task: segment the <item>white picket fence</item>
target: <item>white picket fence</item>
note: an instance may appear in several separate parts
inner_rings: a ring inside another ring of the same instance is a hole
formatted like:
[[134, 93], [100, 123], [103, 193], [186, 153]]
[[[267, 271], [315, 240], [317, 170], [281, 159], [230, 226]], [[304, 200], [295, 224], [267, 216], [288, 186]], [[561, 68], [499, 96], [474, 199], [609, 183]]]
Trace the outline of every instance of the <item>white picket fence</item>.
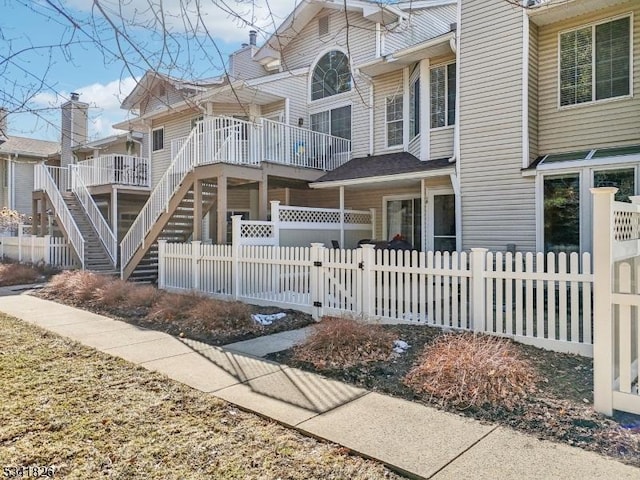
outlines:
[[199, 242], [176, 244], [159, 241], [159, 287], [170, 290], [193, 291], [221, 298], [301, 310], [315, 316], [349, 314], [389, 323], [407, 323], [476, 331], [513, 338], [519, 341], [559, 351], [591, 355], [592, 289], [591, 259], [589, 254], [577, 255], [494, 254], [484, 249], [474, 249], [470, 254], [462, 253], [377, 250], [370, 244], [357, 249], [332, 249], [316, 243], [309, 247], [250, 246], [242, 245], [204, 245]]
[[6, 258], [20, 262], [37, 264], [38, 263], [55, 266], [63, 269], [76, 268], [78, 264], [70, 246], [65, 238], [48, 236], [40, 237], [29, 235], [19, 235], [8, 237], [0, 237], [0, 258]]
[[597, 411], [609, 415], [618, 410], [640, 414], [639, 367], [640, 359], [640, 197], [631, 197], [632, 203], [615, 202], [614, 198], [617, 188], [605, 187], [592, 189], [594, 204], [594, 301], [594, 406]]

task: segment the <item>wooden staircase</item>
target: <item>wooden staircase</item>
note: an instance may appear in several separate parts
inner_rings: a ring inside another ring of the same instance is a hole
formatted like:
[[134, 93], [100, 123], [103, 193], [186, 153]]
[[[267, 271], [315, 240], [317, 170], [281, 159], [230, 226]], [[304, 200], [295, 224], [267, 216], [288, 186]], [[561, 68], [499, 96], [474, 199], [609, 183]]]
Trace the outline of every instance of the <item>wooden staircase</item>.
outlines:
[[85, 241], [84, 256], [85, 269], [94, 272], [104, 274], [114, 275], [118, 274], [111, 262], [109, 255], [76, 195], [71, 192], [62, 192], [62, 197], [69, 210]]
[[[152, 229], [145, 238], [144, 246], [138, 249], [128, 266], [123, 271], [123, 277], [133, 281], [144, 283], [156, 283], [158, 276], [158, 240], [183, 243], [191, 239], [193, 231], [194, 201], [194, 183], [196, 179], [195, 172], [187, 175], [169, 203], [169, 208], [158, 219]], [[210, 211], [216, 202], [216, 184], [203, 182], [202, 187], [202, 218]]]

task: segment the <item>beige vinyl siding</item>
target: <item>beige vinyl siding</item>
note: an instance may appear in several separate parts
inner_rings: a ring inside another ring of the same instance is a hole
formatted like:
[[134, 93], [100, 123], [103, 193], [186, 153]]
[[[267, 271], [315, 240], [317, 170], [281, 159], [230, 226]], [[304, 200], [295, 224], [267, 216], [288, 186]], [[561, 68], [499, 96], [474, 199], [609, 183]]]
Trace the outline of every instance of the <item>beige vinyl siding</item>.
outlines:
[[[540, 154], [552, 153], [601, 147], [640, 143], [639, 127], [640, 123], [640, 58], [640, 2], [629, 2], [625, 7], [620, 7], [597, 11], [596, 13], [579, 17], [557, 24], [539, 27], [539, 146]], [[559, 32], [633, 11], [633, 89], [635, 97], [627, 99], [613, 99], [575, 106], [558, 108], [558, 36]]]
[[[285, 48], [282, 53], [282, 66], [284, 70], [293, 70], [297, 68], [309, 66], [316, 60], [320, 52], [334, 46], [340, 48], [349, 54], [352, 65], [357, 65], [374, 58], [376, 49], [375, 40], [375, 24], [363, 18], [361, 13], [340, 11], [324, 9], [302, 29], [296, 36]], [[329, 16], [329, 34], [320, 37], [318, 31], [318, 19], [326, 14]]]
[[[378, 155], [402, 149], [402, 145], [391, 149], [387, 148], [386, 115], [386, 98], [395, 95], [403, 96], [403, 74], [402, 69], [388, 74], [377, 76], [374, 81], [374, 154]], [[403, 112], [406, 119], [408, 119], [408, 112]]]
[[190, 111], [188, 112], [183, 112], [174, 115], [161, 121], [154, 121], [152, 127], [154, 129], [164, 126], [164, 147], [162, 151], [151, 152], [152, 157], [151, 162], [151, 179], [152, 183], [151, 187], [154, 188], [172, 161], [171, 154], [171, 141], [189, 135], [191, 127], [191, 120], [197, 113]]
[[430, 159], [449, 158], [453, 157], [453, 150], [454, 134], [455, 126], [450, 126], [437, 129], [431, 130], [430, 135]]
[[460, 59], [460, 81], [459, 90], [460, 112], [460, 157], [462, 208], [462, 248], [484, 247], [495, 250], [504, 250], [507, 243], [515, 243], [519, 250], [535, 250], [535, 192], [533, 179], [522, 177], [522, 123], [523, 9], [504, 2], [461, 0]]
[[257, 48], [255, 47], [248, 46], [230, 55], [230, 62], [229, 69], [230, 75], [236, 79], [250, 79], [263, 76], [268, 74], [259, 62], [255, 62], [253, 59], [253, 55]]
[[[287, 98], [289, 98], [289, 108], [290, 122], [293, 126], [298, 124], [298, 118], [303, 118], [304, 127], [309, 127], [309, 121], [307, 109], [308, 91], [308, 81], [306, 75], [293, 76], [287, 77], [279, 80], [263, 84], [259, 86], [260, 90]], [[284, 102], [282, 102], [282, 110], [284, 110]], [[263, 106], [263, 116], [265, 111]], [[273, 110], [278, 110], [278, 107]]]
[[420, 134], [419, 134], [414, 137], [414, 138], [410, 140], [408, 147], [408, 152], [413, 155], [419, 159], [420, 157]]
[[32, 193], [34, 185], [34, 163], [28, 163], [16, 162], [14, 165], [14, 190], [15, 200], [14, 209], [21, 213], [28, 214], [32, 214]]
[[140, 115], [155, 111], [180, 102], [185, 100], [184, 94], [176, 89], [172, 84], [164, 83], [165, 89], [164, 95], [159, 95], [158, 86], [154, 87], [149, 95], [141, 102], [140, 109]]
[[267, 105], [261, 105], [261, 115], [265, 117], [278, 113], [282, 113], [284, 119], [285, 107], [284, 99], [283, 101], [279, 101], [271, 103]]
[[538, 64], [539, 60], [538, 41], [538, 27], [530, 21], [529, 28], [530, 32], [529, 39], [529, 58], [528, 67], [529, 71], [528, 80], [528, 113], [529, 153], [529, 158], [530, 162], [537, 158], [538, 154], [538, 74]]
[[398, 49], [407, 47], [441, 35], [450, 31], [450, 25], [456, 22], [457, 6], [454, 4], [428, 8], [418, 9], [412, 8], [408, 25], [397, 26], [386, 33], [385, 46], [385, 51], [388, 53]]

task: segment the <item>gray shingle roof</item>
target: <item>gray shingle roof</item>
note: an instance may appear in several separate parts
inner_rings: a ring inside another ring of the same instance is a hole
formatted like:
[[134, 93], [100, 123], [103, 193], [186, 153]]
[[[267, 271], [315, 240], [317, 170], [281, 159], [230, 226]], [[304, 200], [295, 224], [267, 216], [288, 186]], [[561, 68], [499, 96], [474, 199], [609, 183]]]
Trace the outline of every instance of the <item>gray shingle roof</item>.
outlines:
[[24, 155], [28, 155], [38, 157], [46, 157], [57, 153], [60, 148], [59, 142], [48, 141], [9, 135], [4, 143], [0, 144], [0, 153], [16, 153]]
[[427, 161], [421, 161], [410, 153], [406, 152], [394, 153], [355, 158], [320, 178], [315, 183], [375, 177], [426, 171], [431, 170], [449, 167], [452, 165], [447, 158], [438, 159]]

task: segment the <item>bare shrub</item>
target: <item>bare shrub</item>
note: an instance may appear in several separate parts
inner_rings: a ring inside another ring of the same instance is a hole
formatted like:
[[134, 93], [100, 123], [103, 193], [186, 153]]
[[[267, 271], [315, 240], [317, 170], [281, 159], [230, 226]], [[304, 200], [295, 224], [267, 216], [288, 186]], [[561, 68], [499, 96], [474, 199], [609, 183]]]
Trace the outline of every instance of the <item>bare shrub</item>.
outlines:
[[294, 348], [294, 359], [301, 361], [308, 362], [318, 369], [345, 368], [364, 363], [388, 360], [392, 353], [395, 338], [393, 334], [385, 330], [381, 326], [362, 322], [350, 318], [324, 317], [321, 322], [314, 326], [314, 332], [302, 343]]
[[537, 376], [532, 365], [522, 357], [515, 346], [507, 340], [489, 336], [469, 334], [449, 334], [439, 338], [432, 344], [426, 347], [418, 363], [404, 378], [404, 383], [416, 392], [440, 399], [443, 403], [462, 409], [487, 405], [512, 409], [528, 394], [535, 391]]
[[95, 291], [94, 296], [95, 301], [99, 303], [101, 307], [112, 310], [115, 309], [120, 309], [124, 306], [131, 291], [136, 288], [132, 284], [120, 279], [116, 279], [107, 283]]
[[204, 297], [198, 300], [187, 312], [187, 317], [193, 326], [201, 330], [252, 330], [255, 326], [250, 316], [252, 311], [249, 306], [240, 302], [223, 301]]
[[35, 283], [41, 276], [40, 272], [32, 266], [15, 263], [8, 263], [4, 264], [0, 264], [0, 286], [5, 286]]
[[63, 301], [68, 301], [81, 304], [91, 304], [97, 291], [101, 289], [114, 280], [109, 277], [96, 274], [87, 271], [77, 270], [75, 271], [67, 271], [53, 277], [45, 289], [45, 293]]
[[164, 323], [169, 323], [179, 321], [188, 318], [188, 312], [202, 297], [192, 294], [180, 294], [163, 292], [152, 305], [147, 316], [148, 320]]
[[159, 299], [163, 292], [150, 285], [136, 285], [128, 284], [129, 290], [128, 295], [126, 298], [124, 308], [132, 309], [149, 308]]

